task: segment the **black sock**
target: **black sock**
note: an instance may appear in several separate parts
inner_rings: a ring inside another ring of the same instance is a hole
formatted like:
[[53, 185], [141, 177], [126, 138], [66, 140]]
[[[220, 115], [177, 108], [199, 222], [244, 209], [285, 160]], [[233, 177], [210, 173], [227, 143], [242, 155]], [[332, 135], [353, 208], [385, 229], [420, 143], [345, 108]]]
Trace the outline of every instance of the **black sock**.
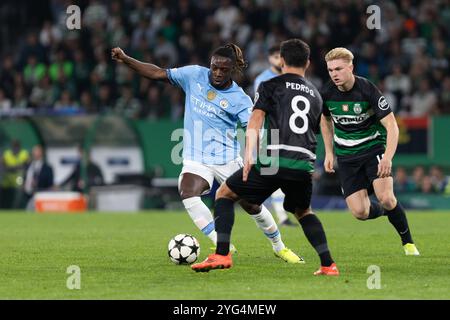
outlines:
[[226, 198], [220, 198], [215, 201], [215, 209], [214, 213], [215, 219], [215, 229], [217, 233], [217, 244], [216, 253], [222, 255], [228, 255], [229, 251], [230, 244], [231, 232], [234, 222], [235, 215], [234, 210], [234, 201]]
[[398, 202], [396, 207], [391, 210], [385, 210], [385, 214], [388, 218], [390, 222], [395, 228], [399, 234], [401, 238], [403, 245], [407, 243], [413, 243], [412, 237], [409, 228], [408, 223], [405, 212], [402, 206]]
[[330, 266], [334, 262], [330, 254], [328, 247], [325, 233], [322, 225], [320, 221], [316, 215], [312, 214], [308, 214], [299, 220], [302, 227], [305, 235], [310, 243], [314, 248], [318, 254], [320, 258], [322, 266]]
[[375, 219], [383, 215], [384, 214], [384, 210], [382, 206], [379, 203], [371, 201], [370, 209], [369, 214], [367, 219]]

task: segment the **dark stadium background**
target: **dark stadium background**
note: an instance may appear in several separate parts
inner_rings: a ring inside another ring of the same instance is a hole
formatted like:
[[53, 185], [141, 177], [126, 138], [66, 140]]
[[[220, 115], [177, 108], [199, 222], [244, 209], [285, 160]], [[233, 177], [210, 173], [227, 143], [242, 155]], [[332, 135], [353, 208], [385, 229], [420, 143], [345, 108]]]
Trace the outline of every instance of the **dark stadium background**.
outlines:
[[[103, 173], [104, 180], [98, 184], [91, 181], [79, 189], [90, 196], [90, 208], [100, 210], [113, 208], [127, 210], [156, 207], [167, 208], [180, 206], [175, 188], [180, 166], [171, 162], [171, 150], [177, 142], [169, 140], [171, 133], [182, 125], [184, 95], [180, 90], [167, 84], [156, 83], [139, 77], [110, 59], [110, 49], [118, 45], [133, 57], [165, 67], [193, 64], [208, 65], [211, 49], [228, 42], [234, 42], [242, 48], [249, 66], [240, 82], [250, 96], [254, 95], [252, 84], [256, 75], [268, 67], [266, 54], [269, 47], [287, 38], [298, 37], [310, 44], [312, 54], [308, 77], [319, 88], [326, 82], [328, 76], [323, 57], [328, 50], [337, 46], [348, 47], [355, 55], [355, 73], [368, 78], [383, 91], [395, 112], [400, 128], [400, 143], [394, 163], [395, 189], [406, 206], [422, 208], [448, 208], [450, 156], [450, 1], [250, 1], [148, 1], [144, 0], [104, 1], [29, 1], [18, 0], [0, 2], [0, 148], [2, 153], [9, 149], [13, 140], [19, 140], [22, 148], [29, 151], [38, 143], [44, 146], [48, 160], [54, 171], [54, 184], [49, 190], [71, 190], [71, 185], [57, 187], [71, 172], [78, 156], [77, 146], [81, 146]], [[336, 178], [323, 173], [321, 168], [322, 148], [320, 144], [315, 181], [315, 206], [327, 208], [340, 208], [344, 206]], [[82, 14], [80, 30], [68, 30], [66, 26], [66, 8], [72, 4], [79, 5]], [[25, 203], [4, 201], [5, 194], [19, 198], [23, 183], [19, 181], [14, 186], [2, 184], [3, 208], [23, 208]], [[365, 10], [373, 3], [381, 8], [381, 30], [369, 30], [366, 25], [369, 15]], [[131, 204], [122, 208], [111, 200], [111, 194], [121, 194]], [[0, 179], [4, 177], [5, 165], [0, 170]], [[84, 176], [88, 175], [87, 167], [81, 171]]]

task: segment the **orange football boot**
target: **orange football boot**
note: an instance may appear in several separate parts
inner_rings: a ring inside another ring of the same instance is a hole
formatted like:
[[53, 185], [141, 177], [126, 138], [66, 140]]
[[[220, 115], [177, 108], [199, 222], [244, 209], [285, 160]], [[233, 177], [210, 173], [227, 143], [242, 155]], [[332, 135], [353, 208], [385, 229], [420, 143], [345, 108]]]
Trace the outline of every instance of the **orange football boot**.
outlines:
[[207, 272], [214, 269], [223, 269], [232, 267], [232, 263], [231, 252], [226, 255], [227, 256], [216, 254], [210, 254], [203, 262], [194, 264], [191, 266], [192, 270], [196, 271], [197, 272]]
[[336, 265], [336, 263], [332, 263], [331, 265], [327, 267], [325, 266], [321, 266], [320, 269], [315, 272], [314, 271], [314, 275], [324, 275], [333, 276], [337, 276], [339, 275], [339, 271]]

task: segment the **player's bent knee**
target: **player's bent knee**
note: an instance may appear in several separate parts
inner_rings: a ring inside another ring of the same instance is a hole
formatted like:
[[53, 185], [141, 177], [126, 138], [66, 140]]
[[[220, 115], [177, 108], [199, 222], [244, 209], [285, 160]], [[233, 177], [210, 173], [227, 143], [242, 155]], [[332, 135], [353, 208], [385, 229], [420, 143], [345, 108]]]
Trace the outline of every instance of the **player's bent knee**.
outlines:
[[242, 208], [248, 213], [251, 215], [255, 215], [260, 213], [262, 209], [260, 205], [250, 203], [244, 200], [240, 200], [239, 203]]
[[298, 221], [304, 217], [309, 214], [313, 214], [312, 210], [310, 208], [304, 209], [298, 209], [297, 207], [294, 214]]
[[216, 192], [216, 196], [215, 198], [216, 200], [220, 198], [225, 198], [233, 200], [236, 200], [236, 196], [232, 190], [224, 183], [223, 182]]
[[363, 207], [359, 207], [357, 208], [352, 208], [351, 211], [352, 215], [357, 219], [362, 221], [367, 220], [367, 219], [369, 215], [369, 211], [368, 207], [367, 209]]
[[388, 193], [381, 195], [378, 199], [383, 208], [387, 209], [388, 210], [392, 210], [395, 206], [397, 202], [396, 198], [395, 197], [392, 193]]
[[197, 197], [201, 196], [201, 192], [197, 192], [194, 190], [180, 190], [179, 193], [182, 200], [188, 199], [193, 197]]

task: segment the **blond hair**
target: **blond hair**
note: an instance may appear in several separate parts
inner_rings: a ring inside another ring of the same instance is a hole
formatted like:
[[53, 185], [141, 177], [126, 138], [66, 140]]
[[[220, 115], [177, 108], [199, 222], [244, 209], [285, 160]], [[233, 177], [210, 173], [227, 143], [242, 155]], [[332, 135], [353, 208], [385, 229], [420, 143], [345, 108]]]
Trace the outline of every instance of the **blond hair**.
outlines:
[[345, 48], [341, 47], [337, 47], [329, 51], [325, 56], [325, 61], [327, 62], [333, 60], [341, 59], [346, 61], [350, 63], [352, 63], [354, 57], [351, 51]]

